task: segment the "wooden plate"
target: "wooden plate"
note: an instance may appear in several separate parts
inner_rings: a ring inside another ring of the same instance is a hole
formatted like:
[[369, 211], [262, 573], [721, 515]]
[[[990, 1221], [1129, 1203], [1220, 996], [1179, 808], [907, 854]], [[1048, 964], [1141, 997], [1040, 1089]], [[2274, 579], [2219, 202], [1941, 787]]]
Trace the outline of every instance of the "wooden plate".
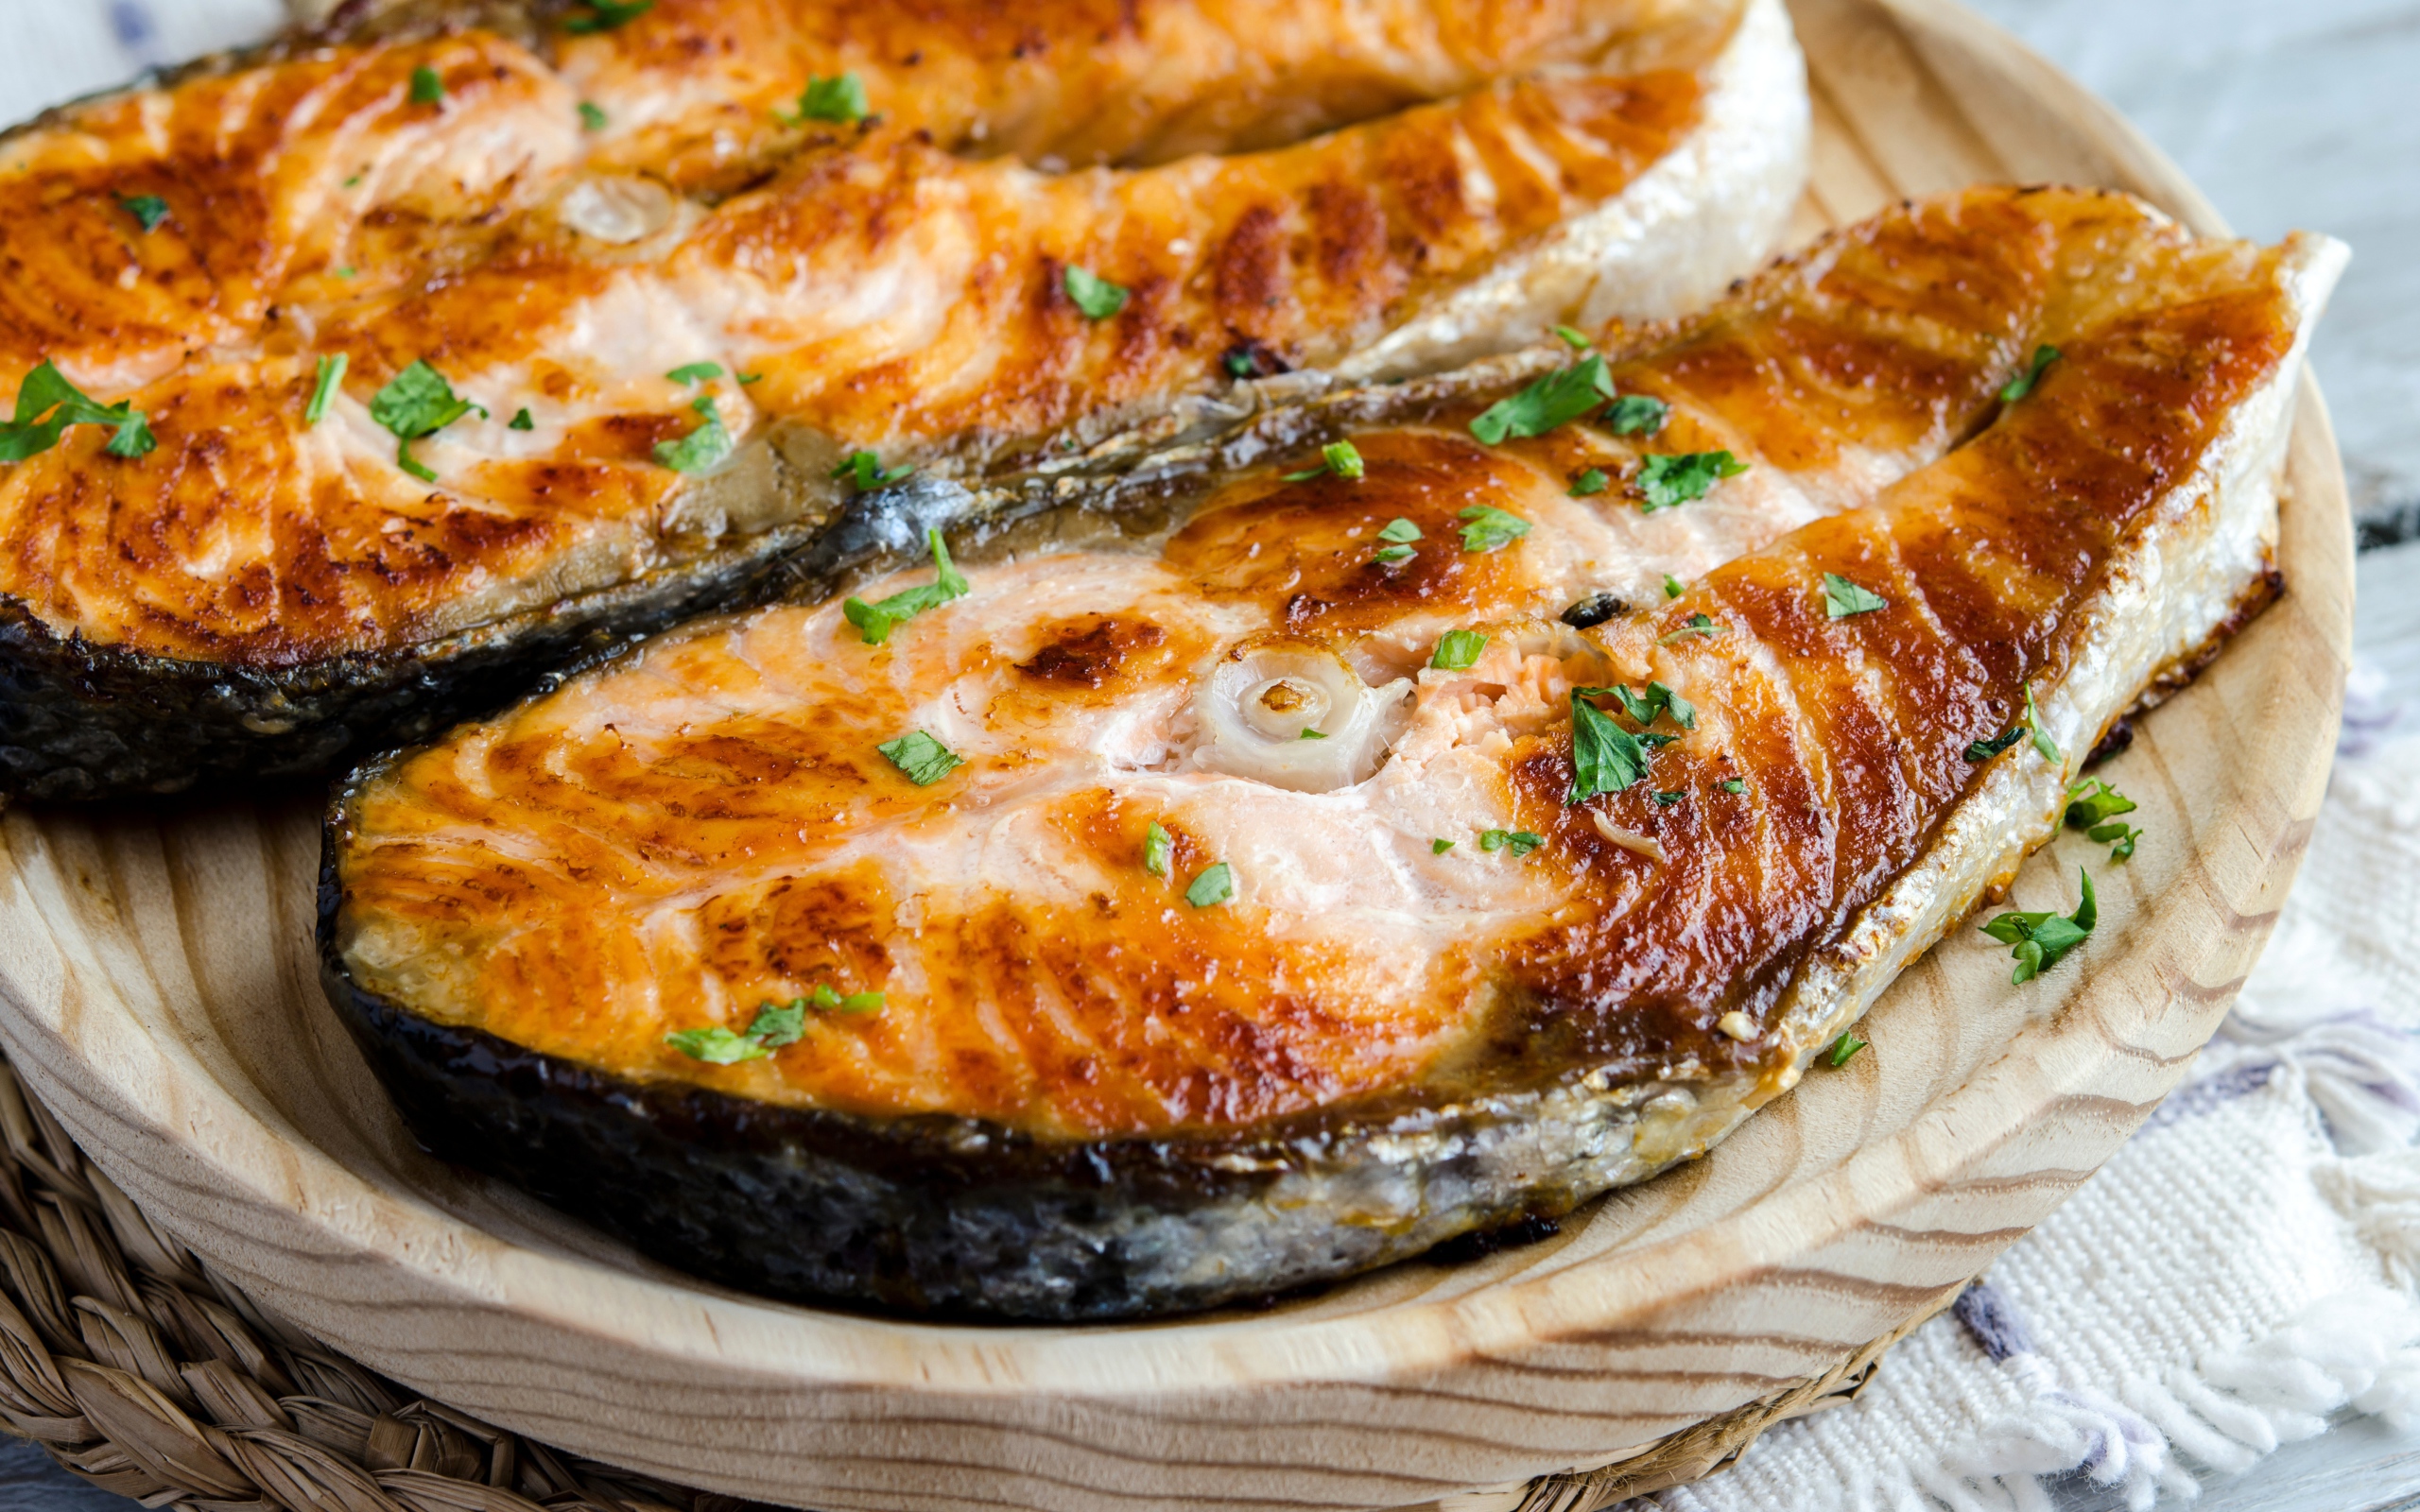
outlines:
[[[2114, 774], [2144, 805], [2142, 852], [2122, 868], [2071, 837], [2030, 864], [2015, 890], [2027, 907], [2065, 902], [2078, 860], [2095, 864], [2104, 919], [2081, 964], [2013, 989], [2005, 951], [1965, 929], [1904, 977], [1869, 1021], [1875, 1049], [1775, 1103], [1710, 1158], [1594, 1205], [1554, 1240], [1453, 1267], [1411, 1263], [1280, 1309], [1153, 1326], [1014, 1330], [909, 1325], [777, 1305], [711, 1289], [647, 1263], [515, 1194], [423, 1158], [320, 996], [311, 949], [317, 799], [118, 816], [10, 811], [0, 863], [0, 1031], [11, 1059], [90, 1154], [165, 1228], [325, 1342], [448, 1403], [565, 1448], [693, 1484], [828, 1509], [1390, 1508], [1593, 1464], [1819, 1374], [1950, 1294], [2088, 1176], [2143, 1119], [2214, 1028], [2265, 938], [2324, 793], [2350, 643], [2351, 549], [2342, 483], [2323, 404], [2307, 387], [2297, 417], [2281, 557], [2290, 590], [2195, 686], [2151, 715]], [[2007, 178], [2104, 183], [2140, 192], [2208, 232], [2223, 230], [2198, 193], [2102, 105], [1949, 0], [1796, 0], [1816, 84], [1815, 178], [1799, 231], [1863, 215], [1890, 198]]]

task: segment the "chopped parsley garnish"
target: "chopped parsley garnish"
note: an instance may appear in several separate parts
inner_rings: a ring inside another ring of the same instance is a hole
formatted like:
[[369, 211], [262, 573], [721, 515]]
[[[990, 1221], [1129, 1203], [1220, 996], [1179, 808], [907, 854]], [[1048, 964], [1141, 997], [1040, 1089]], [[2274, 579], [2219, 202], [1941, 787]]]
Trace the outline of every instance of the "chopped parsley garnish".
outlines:
[[2033, 747], [2045, 761], [2056, 764], [2063, 762], [2063, 754], [2056, 744], [2047, 732], [2037, 708], [2031, 684], [2029, 680], [2025, 685], [2025, 690], [2028, 723]]
[[1687, 796], [1685, 790], [1672, 791], [1656, 791], [1651, 794], [1653, 800], [1660, 806], [1672, 806]]
[[1637, 478], [1643, 494], [1642, 512], [1652, 512], [1703, 498], [1718, 480], [1744, 473], [1750, 469], [1725, 449], [1704, 453], [1651, 455], [1643, 458]]
[[1688, 636], [1711, 636], [1726, 633], [1725, 627], [1718, 625], [1706, 613], [1694, 613], [1680, 627], [1658, 639], [1658, 645], [1668, 646]]
[[2017, 965], [2011, 980], [2017, 986], [2033, 979], [2090, 936], [2097, 921], [2097, 901], [2089, 873], [2080, 868], [2082, 901], [2074, 914], [2006, 912], [1980, 927], [1987, 936], [2013, 947], [2012, 954]]
[[1888, 600], [1836, 574], [1824, 573], [1823, 576], [1824, 601], [1827, 618], [1835, 620], [1882, 610], [1888, 607]]
[[2111, 859], [2114, 863], [2131, 859], [2143, 832], [2117, 819], [2117, 816], [2135, 811], [2138, 805], [2102, 779], [2085, 777], [2069, 788], [2070, 800], [2064, 815], [2067, 827], [2085, 831], [2090, 840], [2112, 844]]
[[1600, 794], [1623, 791], [1644, 779], [1649, 764], [1648, 747], [1586, 699], [1582, 690], [1575, 689], [1570, 696], [1573, 747], [1573, 780], [1565, 799], [1566, 806], [1576, 806]]
[[1736, 795], [1744, 794], [1747, 784], [1743, 779], [1732, 779], [1724, 782], [1720, 784], [1724, 791]]
[[354, 279], [357, 275], [357, 270], [350, 266], [343, 266], [334, 269], [335, 276], [347, 280]]
[[[744, 1036], [768, 1048], [777, 1048], [797, 1042], [804, 1036], [808, 999], [799, 998], [781, 1005], [768, 1000], [761, 1005]], [[819, 986], [819, 992], [832, 995], [835, 1005], [840, 1000], [828, 986]]]
[[0, 424], [0, 462], [16, 463], [50, 450], [68, 427], [78, 423], [114, 426], [114, 434], [103, 449], [111, 455], [132, 458], [147, 455], [157, 446], [145, 412], [134, 410], [130, 400], [104, 406], [81, 392], [47, 359], [26, 375], [17, 394], [13, 418]]
[[2046, 344], [2037, 347], [2026, 370], [2012, 378], [1998, 393], [2002, 403], [2013, 404], [2026, 398], [2037, 385], [2047, 368], [2061, 357], [2062, 353], [2056, 347]]
[[1458, 518], [1468, 523], [1461, 527], [1463, 550], [1473, 553], [1486, 553], [1499, 549], [1526, 536], [1532, 529], [1530, 522], [1502, 510], [1483, 505], [1473, 505], [1459, 511]]
[[605, 112], [593, 102], [583, 100], [579, 103], [578, 112], [583, 129], [593, 132], [604, 130], [608, 124], [608, 117]]
[[1668, 574], [1664, 577], [1664, 593], [1668, 600], [1676, 599], [1684, 594], [1685, 588], [1678, 579]]
[[569, 19], [564, 24], [564, 30], [574, 34], [594, 34], [612, 30], [625, 25], [652, 9], [656, 0], [584, 0], [589, 14]]
[[1602, 469], [1592, 467], [1581, 472], [1572, 480], [1568, 490], [1571, 496], [1578, 497], [1592, 496], [1605, 492], [1610, 484], [1610, 477]]
[[1456, 629], [1444, 632], [1440, 638], [1433, 652], [1430, 666], [1435, 669], [1449, 671], [1464, 671], [1473, 666], [1482, 654], [1489, 641], [1488, 636], [1478, 630]]
[[932, 785], [965, 763], [925, 730], [917, 730], [877, 747], [877, 750], [914, 784], [920, 787]]
[[747, 387], [762, 382], [765, 376], [762, 372], [747, 373], [743, 372], [735, 375], [736, 382], [743, 387]]
[[1450, 839], [1437, 838], [1430, 841], [1432, 853], [1441, 855], [1455, 848], [1456, 842]]
[[1227, 352], [1222, 358], [1223, 369], [1231, 376], [1240, 381], [1258, 377], [1258, 362], [1250, 351], [1237, 349]]
[[1423, 532], [1417, 524], [1403, 517], [1396, 517], [1378, 531], [1379, 539], [1394, 543], [1406, 543], [1422, 540]]
[[1546, 843], [1543, 836], [1530, 832], [1492, 829], [1482, 832], [1479, 837], [1480, 849], [1490, 853], [1509, 850], [1516, 860]]
[[862, 492], [901, 482], [915, 472], [913, 465], [904, 465], [887, 470], [882, 467], [878, 455], [871, 451], [859, 450], [852, 453], [832, 471], [830, 477], [850, 481], [857, 491]]
[[1652, 435], [1660, 432], [1668, 420], [1669, 406], [1665, 401], [1651, 396], [1634, 394], [1621, 396], [1614, 402], [1605, 418], [1611, 428], [1617, 435]]
[[156, 229], [169, 215], [169, 207], [164, 198], [153, 195], [117, 196], [120, 206], [135, 220], [142, 231], [147, 233]]
[[408, 90], [408, 102], [415, 105], [440, 103], [445, 96], [446, 91], [442, 79], [433, 68], [424, 65], [416, 68], [411, 75]]
[[754, 1039], [734, 1033], [726, 1027], [717, 1026], [672, 1032], [666, 1035], [664, 1042], [691, 1058], [712, 1064], [724, 1065], [769, 1057], [769, 1052]]
[[529, 409], [525, 406], [518, 409], [508, 424], [508, 429], [520, 432], [529, 432], [534, 430], [534, 420]]
[[1382, 547], [1373, 554], [1372, 562], [1381, 565], [1392, 566], [1410, 559], [1418, 554], [1411, 546], [1398, 544]]
[[1541, 436], [1582, 417], [1616, 396], [1602, 356], [1593, 353], [1573, 366], [1541, 377], [1516, 394], [1492, 405], [1469, 422], [1472, 434], [1484, 444], [1495, 445], [1510, 438]]
[[478, 406], [456, 395], [447, 380], [424, 359], [418, 359], [400, 372], [374, 396], [370, 406], [371, 419], [398, 438], [397, 465], [424, 482], [435, 482], [438, 474], [411, 456], [410, 443], [453, 422]]
[[1113, 318], [1123, 309], [1130, 297], [1130, 289], [1101, 278], [1083, 266], [1069, 265], [1064, 270], [1063, 286], [1069, 298], [1088, 319], [1098, 321]]
[[1305, 726], [1299, 732], [1298, 739], [1305, 740], [1322, 740], [1329, 738], [1326, 733], [1309, 726]]
[[[1341, 440], [1322, 446], [1321, 466], [1283, 475], [1284, 481], [1291, 483], [1309, 480], [1332, 473], [1346, 480], [1359, 480], [1365, 473], [1363, 458], [1350, 440]], [[1417, 527], [1411, 527], [1412, 534], [1408, 537], [1386, 535], [1386, 539], [1396, 541], [1420, 539]], [[1393, 524], [1406, 524], [1409, 523], [1397, 520]]]
[[1190, 906], [1198, 909], [1221, 904], [1232, 900], [1236, 892], [1233, 869], [1227, 862], [1216, 862], [1199, 873], [1186, 889], [1185, 898]]
[[691, 408], [702, 417], [700, 424], [680, 439], [657, 442], [652, 451], [658, 464], [676, 472], [689, 474], [707, 473], [729, 458], [736, 446], [710, 397], [700, 397], [692, 402]]
[[854, 71], [831, 77], [812, 76], [800, 94], [795, 114], [774, 113], [785, 125], [799, 126], [811, 121], [846, 124], [861, 121], [869, 114], [869, 99], [861, 79]]
[[712, 362], [697, 362], [672, 369], [666, 375], [670, 381], [686, 386], [698, 385], [721, 377], [725, 371], [719, 364]]
[[1143, 865], [1148, 873], [1154, 876], [1165, 877], [1168, 874], [1172, 846], [1172, 837], [1163, 826], [1155, 821], [1149, 828], [1145, 840]]
[[1584, 334], [1567, 325], [1558, 324], [1552, 327], [1553, 335], [1576, 351], [1586, 352], [1593, 344], [1591, 338]]
[[1611, 696], [1616, 698], [1626, 713], [1642, 727], [1652, 725], [1658, 717], [1667, 713], [1685, 729], [1695, 729], [1695, 706], [1661, 681], [1651, 681], [1644, 695], [1634, 694], [1625, 685], [1580, 688], [1574, 691], [1588, 697]]
[[2024, 739], [2031, 731], [2021, 723], [2000, 735], [1970, 744], [1964, 754], [1968, 763], [1980, 764], [1991, 760]]
[[314, 391], [307, 404], [304, 415], [306, 425], [316, 425], [324, 418], [339, 388], [349, 363], [348, 353], [320, 356], [317, 361]]
[[872, 604], [852, 596], [843, 603], [843, 616], [859, 629], [861, 642], [868, 644], [884, 644], [895, 625], [967, 593], [970, 583], [955, 567], [940, 529], [928, 528], [925, 534], [937, 576], [934, 583], [906, 590]]
[[1822, 1055], [1823, 1060], [1829, 1066], [1836, 1069], [1842, 1067], [1859, 1051], [1868, 1046], [1870, 1042], [1855, 1037], [1852, 1033], [1844, 1032]]
[[809, 999], [794, 1000], [789, 1006], [796, 1010], [809, 1005], [821, 1011], [855, 1014], [880, 1011], [885, 1005], [885, 993], [879, 990], [841, 995], [827, 984], [818, 984]]
[[[1425, 539], [1420, 527], [1407, 519], [1396, 517], [1378, 532], [1379, 539], [1389, 543], [1374, 553], [1373, 560], [1381, 564], [1392, 565], [1410, 558], [1417, 554], [1409, 543]], [[1295, 474], [1299, 478], [1315, 474]]]

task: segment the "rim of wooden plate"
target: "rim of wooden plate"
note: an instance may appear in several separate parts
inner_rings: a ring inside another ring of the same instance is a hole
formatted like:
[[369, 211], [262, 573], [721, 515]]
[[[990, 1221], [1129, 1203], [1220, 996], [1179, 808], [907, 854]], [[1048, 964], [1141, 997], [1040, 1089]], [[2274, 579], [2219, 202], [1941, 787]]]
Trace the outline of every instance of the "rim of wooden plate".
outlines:
[[[412, 1148], [316, 989], [306, 942], [317, 806], [304, 800], [114, 816], [10, 811], [0, 895], [0, 1038], [22, 1076], [150, 1220], [247, 1295], [332, 1346], [438, 1400], [585, 1455], [745, 1496], [833, 1508], [1394, 1507], [1445, 1498], [1454, 1508], [1588, 1505], [1652, 1487], [1637, 1473], [1680, 1437], [1719, 1459], [1957, 1291], [2114, 1151], [2207, 1039], [2266, 936], [2324, 792], [2350, 646], [2351, 542], [2341, 471], [2317, 387], [2307, 382], [2297, 410], [2280, 558], [2290, 590], [2194, 687], [2147, 720], [2136, 756], [2180, 818], [2206, 817], [2183, 861], [2139, 860], [2102, 895], [2111, 950], [2027, 1001], [2012, 1039], [1979, 1047], [1902, 1005], [1959, 945], [1943, 944], [1876, 1010], [1876, 1054], [1772, 1105], [1712, 1157], [1589, 1209], [1556, 1240], [1460, 1265], [1404, 1265], [1270, 1311], [1119, 1328], [987, 1329], [907, 1323], [791, 1307], [719, 1291], [638, 1259], [517, 1195], [430, 1162]], [[2225, 229], [2197, 190], [2105, 105], [1952, 0], [1792, 0], [1815, 81], [1816, 174], [1798, 231], [1856, 217], [1890, 199], [1987, 179], [2097, 182], [2138, 192], [2205, 232]], [[2237, 695], [2260, 698], [2263, 735], [2182, 790], [2169, 760], [2210, 748]], [[1883, 1077], [1894, 1039], [1919, 1022], [1945, 1047], [1955, 1084], [1921, 1088], [1914, 1059]], [[1789, 1181], [1770, 1180], [1774, 1152], [1813, 1165]], [[2016, 884], [2055, 887], [2039, 857]], [[1550, 1472], [1620, 1460], [1597, 1476]]]

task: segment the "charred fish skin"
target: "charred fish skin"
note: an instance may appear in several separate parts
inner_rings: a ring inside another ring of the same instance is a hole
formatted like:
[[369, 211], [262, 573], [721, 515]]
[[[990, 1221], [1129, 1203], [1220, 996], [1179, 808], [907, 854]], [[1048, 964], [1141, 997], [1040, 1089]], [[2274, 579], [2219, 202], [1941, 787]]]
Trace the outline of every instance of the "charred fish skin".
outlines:
[[[831, 632], [833, 576], [800, 579], [795, 604], [691, 627], [610, 660], [508, 715], [356, 772], [331, 807], [319, 936], [330, 999], [431, 1149], [524, 1185], [668, 1263], [771, 1295], [951, 1317], [1074, 1321], [1172, 1315], [1339, 1278], [1527, 1215], [1550, 1215], [1703, 1152], [1781, 1091], [1924, 950], [2050, 833], [2072, 768], [2114, 720], [2188, 669], [2273, 594], [2277, 476], [2303, 349], [2343, 253], [2322, 237], [2268, 249], [2194, 240], [2123, 196], [1981, 189], [1908, 207], [1828, 238], [1704, 317], [1603, 352], [1617, 388], [1670, 406], [1651, 448], [1584, 424], [1484, 450], [1454, 432], [1543, 358], [1486, 364], [1487, 378], [1338, 396], [1163, 455], [990, 497], [910, 490], [851, 526], [865, 562], [952, 512], [1171, 508], [1156, 558], [1133, 543], [998, 558], [880, 655]], [[1192, 677], [1186, 612], [1222, 647], [1263, 619], [1344, 639], [1476, 623], [1499, 645], [1470, 672], [1423, 671], [1423, 708], [1460, 720], [1476, 683], [1506, 701], [1534, 679], [1552, 709], [1580, 682], [1666, 683], [1694, 705], [1642, 782], [1565, 802], [1577, 773], [1564, 726], [1512, 721], [1443, 749], [1421, 713], [1375, 777], [1304, 795], [1153, 759], [1103, 765], [1098, 731]], [[899, 993], [877, 1017], [810, 1025], [815, 1041], [744, 1064], [706, 1066], [661, 1047], [659, 1036], [821, 981]], [[955, 787], [858, 782], [852, 718], [891, 732], [886, 677], [926, 710], [967, 709]], [[1735, 490], [1670, 508], [1564, 499], [1577, 471], [1720, 441], [1753, 464]], [[1046, 662], [1018, 626], [1055, 614], [1046, 576], [1121, 615], [1157, 604], [1129, 680], [1091, 661], [1083, 626]], [[1434, 493], [1511, 503], [1530, 526], [1518, 548], [1443, 547]], [[1021, 1019], [1028, 1080], [968, 1057], [985, 1016], [1022, 1012], [1010, 988], [1046, 973], [1058, 1017]], [[1237, 855], [1244, 899], [1189, 910], [1170, 891], [1215, 855]], [[1074, 849], [953, 851], [953, 836], [1010, 835], [1021, 802]], [[2023, 744], [1978, 765], [1968, 743], [1999, 733], [2034, 695], [2056, 761]], [[1582, 582], [1607, 584], [1633, 608], [1577, 631], [1550, 626]], [[873, 709], [778, 723], [804, 674]], [[1377, 522], [1424, 523], [1410, 562], [1364, 568]], [[1326, 850], [1372, 880], [1376, 908], [1322, 896]], [[882, 864], [959, 879], [976, 904], [875, 883]], [[1157, 814], [1177, 838], [1167, 884], [1145, 875], [1142, 823]], [[1393, 877], [1447, 900], [1390, 935]], [[1357, 443], [1359, 478], [1297, 467], [1340, 435]], [[1995, 397], [2046, 340], [2062, 350], [2031, 397]], [[1831, 614], [1827, 574], [1884, 603]], [[1130, 1009], [1117, 975], [1171, 986]], [[710, 858], [782, 844], [800, 849], [728, 868]], [[1126, 797], [1059, 808], [1052, 784]], [[1046, 1037], [1069, 1022], [1082, 1052], [1055, 1059]], [[1500, 770], [1505, 809], [1472, 772]], [[866, 814], [816, 795], [872, 794]]]
[[[977, 6], [953, 0], [925, 75], [879, 76], [888, 124], [777, 125], [771, 108], [748, 117], [745, 182], [710, 159], [732, 108], [681, 94], [666, 59], [732, 55], [719, 40], [763, 8], [693, 0], [595, 35], [566, 30], [577, 6], [347, 5], [324, 26], [52, 112], [20, 129], [0, 198], [45, 206], [0, 318], [0, 380], [52, 361], [88, 390], [148, 413], [157, 454], [118, 457], [80, 428], [0, 478], [0, 788], [34, 799], [89, 799], [322, 769], [375, 747], [417, 739], [526, 689], [562, 656], [760, 594], [754, 563], [798, 547], [851, 493], [827, 474], [856, 448], [967, 476], [1074, 453], [1136, 426], [1143, 445], [1221, 426], [1339, 372], [1357, 382], [1533, 338], [1549, 303], [1656, 315], [1747, 267], [1777, 232], [1805, 170], [1804, 73], [1777, 0], [1562, 0], [1501, 37], [1484, 9], [1424, 0], [1396, 9], [1447, 17], [1437, 59], [1360, 59], [1403, 124], [1273, 112], [1341, 133], [1287, 149], [1246, 119], [1132, 116], [1067, 108], [1036, 115], [942, 79], [1019, 70]], [[899, 339], [845, 382], [810, 381], [862, 320], [746, 352], [722, 337], [786, 308], [765, 259], [862, 256], [868, 286], [920, 266], [903, 251], [797, 244], [822, 184], [858, 194], [877, 219], [888, 196], [933, 198], [940, 240], [972, 229], [1016, 270], [944, 341]], [[1409, 186], [1393, 205], [1349, 203], [1312, 180], [1413, 139], [1478, 144], [1499, 179], [1547, 149], [1601, 188], [1547, 205], [1525, 184]], [[442, 480], [421, 489], [366, 410], [418, 352], [486, 409], [413, 444]], [[871, 50], [823, 24], [854, 9], [801, 0], [779, 13], [798, 32], [727, 83], [792, 115], [797, 84]], [[579, 194], [664, 182], [664, 224], [633, 251], [608, 243]], [[728, 419], [736, 451], [719, 474], [685, 479], [648, 455], [694, 428], [701, 396]], [[618, 320], [648, 298], [673, 350], [606, 359], [553, 337]], [[1251, 6], [1164, 1], [1102, 16], [1253, 38]], [[1058, 286], [1081, 260], [1132, 285], [1125, 318], [1079, 317]], [[1176, 224], [1188, 198], [1225, 197], [1186, 272], [1134, 238], [1155, 215], [1175, 248], [1202, 230]], [[1122, 167], [1043, 175], [981, 152], [1080, 146]], [[153, 155], [142, 121], [164, 111], [179, 123], [158, 141], [224, 140], [210, 163]], [[1118, 232], [1045, 250], [1028, 222], [1087, 227], [1119, 193]], [[1130, 94], [1147, 83], [1149, 49], [1125, 34], [1100, 77]], [[350, 356], [325, 420], [298, 424], [315, 399], [312, 357]], [[1045, 7], [1050, 38], [1094, 37], [1101, 7]], [[1010, 377], [918, 406], [987, 359]], [[1184, 144], [1247, 157], [1149, 166]], [[1229, 348], [1264, 373], [1290, 363], [1307, 371], [1237, 382]], [[1630, 81], [1586, 72], [1616, 55], [1647, 72]], [[139, 192], [165, 208], [144, 227], [121, 204]], [[208, 179], [250, 153], [260, 181]], [[667, 375], [719, 366], [704, 395]], [[396, 269], [426, 264], [443, 274], [423, 289]], [[1216, 100], [1199, 77], [1167, 98]], [[947, 372], [907, 372], [924, 351]], [[455, 153], [460, 173], [422, 172]]]

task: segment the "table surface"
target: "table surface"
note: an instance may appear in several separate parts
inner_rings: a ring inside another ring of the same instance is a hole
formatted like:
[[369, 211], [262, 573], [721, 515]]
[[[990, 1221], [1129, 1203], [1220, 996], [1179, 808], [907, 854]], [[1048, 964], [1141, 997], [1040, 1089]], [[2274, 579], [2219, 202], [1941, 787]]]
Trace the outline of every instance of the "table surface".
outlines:
[[[2420, 0], [1968, 0], [2118, 105], [2182, 164], [2240, 232], [2269, 240], [2296, 227], [2326, 231], [2353, 244], [2357, 257], [2315, 345], [2314, 360], [2335, 412], [2363, 539], [2357, 644], [2414, 691], [2420, 684], [2420, 116], [2410, 96], [2420, 80]], [[282, 15], [279, 0], [0, 0], [0, 119], [18, 119], [44, 104], [113, 84], [145, 67], [172, 61], [266, 32]], [[2362, 1419], [2281, 1450], [2240, 1477], [2209, 1477], [2197, 1512], [2420, 1512], [2420, 1428], [2403, 1433]], [[31, 1444], [0, 1438], [0, 1512], [132, 1512], [137, 1503], [87, 1487], [57, 1469]], [[2056, 1488], [2058, 1512], [2116, 1512], [2123, 1499], [2080, 1481]]]

